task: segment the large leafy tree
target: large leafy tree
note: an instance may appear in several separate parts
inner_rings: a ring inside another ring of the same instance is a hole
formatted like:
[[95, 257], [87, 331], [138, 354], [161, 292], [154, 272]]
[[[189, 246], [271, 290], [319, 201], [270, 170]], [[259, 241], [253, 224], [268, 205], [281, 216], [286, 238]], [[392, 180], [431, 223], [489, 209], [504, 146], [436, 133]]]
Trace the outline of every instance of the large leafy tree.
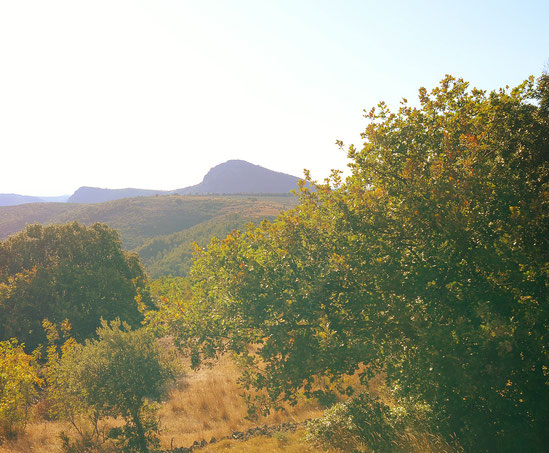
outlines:
[[30, 225], [24, 230], [0, 243], [0, 339], [18, 338], [31, 348], [45, 342], [45, 334], [42, 328], [42, 321], [46, 318], [55, 323], [68, 319], [72, 325], [72, 333], [78, 341], [94, 335], [102, 317], [107, 320], [120, 318], [134, 326], [140, 324], [141, 316], [136, 298], [146, 305], [150, 301], [145, 289], [145, 274], [137, 256], [123, 251], [117, 232], [103, 224], [96, 224], [89, 227], [75, 222], [70, 224], [43, 226], [38, 224]]
[[182, 346], [208, 357], [232, 349], [249, 365], [243, 379], [248, 384], [267, 391], [273, 401], [295, 397], [297, 391], [313, 391], [316, 377], [336, 378], [360, 369], [365, 380], [380, 371], [397, 402], [426, 404], [431, 410], [434, 427], [446, 436], [457, 434], [464, 446], [478, 450], [543, 449], [548, 443], [549, 393], [547, 273], [548, 245], [547, 215], [549, 127], [546, 78], [536, 84], [533, 77], [516, 88], [490, 92], [469, 88], [465, 81], [448, 76], [430, 93], [420, 88], [418, 108], [404, 101], [396, 113], [382, 103], [370, 112], [362, 149], [349, 147], [352, 175], [342, 182], [337, 172], [315, 191], [301, 190], [301, 204], [272, 223], [213, 242], [206, 251], [200, 252], [193, 268], [194, 299], [178, 305], [178, 316], [167, 321]]

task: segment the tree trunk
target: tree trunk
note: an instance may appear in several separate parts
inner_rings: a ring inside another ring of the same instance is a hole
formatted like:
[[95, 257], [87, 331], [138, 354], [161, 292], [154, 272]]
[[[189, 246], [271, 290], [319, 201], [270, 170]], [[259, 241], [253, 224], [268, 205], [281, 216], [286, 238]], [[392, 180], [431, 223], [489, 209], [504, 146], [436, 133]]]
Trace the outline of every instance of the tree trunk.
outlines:
[[132, 416], [134, 424], [137, 430], [138, 438], [138, 445], [141, 453], [149, 453], [145, 436], [144, 430], [139, 415], [139, 410], [136, 412], [132, 412]]

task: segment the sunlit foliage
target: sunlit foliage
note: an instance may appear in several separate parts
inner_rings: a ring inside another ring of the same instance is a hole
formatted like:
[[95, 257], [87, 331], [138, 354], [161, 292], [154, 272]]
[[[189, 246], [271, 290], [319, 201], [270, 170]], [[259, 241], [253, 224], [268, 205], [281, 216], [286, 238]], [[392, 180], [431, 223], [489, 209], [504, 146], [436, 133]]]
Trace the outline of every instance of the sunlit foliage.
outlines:
[[155, 415], [155, 408], [151, 403], [159, 401], [165, 393], [167, 384], [173, 376], [173, 370], [164, 357], [152, 336], [143, 329], [132, 331], [127, 324], [123, 325], [118, 319], [109, 324], [104, 321], [98, 331], [98, 340], [87, 340], [83, 345], [72, 342], [64, 345], [62, 354], [51, 362], [52, 367], [49, 374], [50, 398], [54, 412], [59, 417], [74, 420], [76, 415], [86, 415], [96, 425], [97, 420], [107, 417], [122, 417], [126, 423], [122, 429], [111, 432], [111, 436], [118, 444], [120, 451], [134, 451], [147, 452], [150, 445], [157, 445], [158, 422]]
[[193, 357], [210, 357], [230, 349], [247, 365], [243, 383], [267, 391], [272, 402], [294, 398], [297, 391], [314, 392], [315, 377], [336, 378], [360, 370], [364, 380], [382, 372], [393, 399], [403, 406], [424, 404], [432, 415], [432, 428], [449, 438], [455, 434], [466, 448], [497, 451], [538, 450], [549, 444], [548, 327], [548, 241], [547, 214], [549, 130], [547, 111], [537, 102], [547, 98], [547, 85], [530, 79], [515, 88], [490, 92], [469, 88], [467, 82], [447, 76], [432, 92], [420, 88], [418, 108], [404, 101], [396, 113], [382, 103], [366, 115], [369, 120], [362, 148], [348, 147], [352, 175], [343, 182], [337, 172], [314, 192], [302, 188], [300, 206], [255, 229], [212, 242], [206, 251], [199, 253], [192, 271], [194, 297], [179, 307], [180, 316], [169, 324], [181, 345], [193, 352]]
[[23, 346], [14, 339], [0, 342], [0, 441], [4, 438], [11, 438], [22, 432], [29, 417], [29, 410], [37, 395], [37, 390], [43, 383], [38, 374], [38, 368], [35, 357], [25, 353]]

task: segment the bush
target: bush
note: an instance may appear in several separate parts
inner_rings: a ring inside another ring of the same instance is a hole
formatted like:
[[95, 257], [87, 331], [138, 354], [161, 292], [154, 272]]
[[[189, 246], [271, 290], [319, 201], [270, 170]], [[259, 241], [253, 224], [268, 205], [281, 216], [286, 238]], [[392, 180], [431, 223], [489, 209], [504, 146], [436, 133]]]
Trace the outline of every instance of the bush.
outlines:
[[307, 439], [316, 445], [326, 448], [338, 448], [345, 451], [363, 451], [388, 452], [397, 450], [399, 434], [405, 430], [402, 418], [397, 411], [393, 411], [386, 405], [365, 393], [350, 399], [345, 402], [336, 404], [326, 411], [324, 417], [310, 422], [307, 428]]
[[24, 430], [29, 414], [29, 409], [37, 394], [37, 387], [43, 383], [38, 375], [35, 357], [24, 353], [24, 345], [18, 343], [15, 338], [8, 341], [0, 341], [0, 438], [12, 438]]
[[148, 403], [159, 400], [163, 396], [167, 383], [172, 377], [172, 371], [164, 359], [152, 336], [143, 330], [130, 331], [128, 326], [117, 320], [108, 325], [104, 320], [97, 332], [99, 340], [87, 340], [84, 345], [72, 344], [70, 348], [66, 348], [62, 357], [50, 374], [50, 395], [54, 409], [58, 415], [74, 420], [75, 414], [86, 414], [96, 427], [98, 419], [109, 417], [122, 417], [126, 423], [125, 427], [111, 432], [109, 437], [114, 440], [119, 451], [131, 451], [148, 452], [148, 446], [156, 446], [156, 435], [158, 427], [155, 408]]

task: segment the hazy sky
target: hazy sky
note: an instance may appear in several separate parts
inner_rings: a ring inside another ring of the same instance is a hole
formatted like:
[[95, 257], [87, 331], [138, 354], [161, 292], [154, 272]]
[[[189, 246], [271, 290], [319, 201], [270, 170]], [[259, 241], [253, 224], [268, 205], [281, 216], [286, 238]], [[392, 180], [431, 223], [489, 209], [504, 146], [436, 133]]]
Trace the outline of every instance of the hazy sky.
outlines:
[[0, 0], [0, 192], [34, 195], [61, 195], [84, 185], [113, 188], [134, 187], [172, 190], [199, 182], [210, 167], [235, 157], [276, 170], [300, 176], [307, 167], [317, 179], [325, 178], [331, 168], [345, 168], [346, 156], [335, 144], [336, 139], [358, 144], [366, 123], [361, 112], [384, 100], [395, 106], [402, 96], [414, 100], [419, 87], [433, 88], [446, 73], [461, 76], [479, 88], [492, 89], [517, 84], [530, 75], [540, 75], [549, 58], [549, 1], [450, 1], [193, 0], [106, 1]]

